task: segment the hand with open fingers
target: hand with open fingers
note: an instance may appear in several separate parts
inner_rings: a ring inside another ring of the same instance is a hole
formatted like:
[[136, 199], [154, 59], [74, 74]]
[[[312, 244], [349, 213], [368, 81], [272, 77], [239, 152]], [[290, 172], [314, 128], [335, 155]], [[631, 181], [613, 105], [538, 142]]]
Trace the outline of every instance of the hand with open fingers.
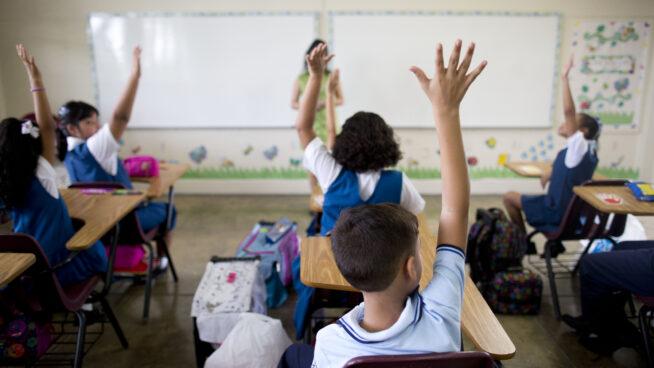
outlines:
[[140, 46], [136, 46], [133, 50], [133, 67], [132, 74], [138, 77], [140, 77], [141, 71], [140, 66], [140, 62], [141, 50]]
[[322, 76], [326, 67], [327, 63], [334, 57], [334, 54], [326, 55], [327, 48], [327, 44], [320, 44], [312, 49], [312, 51], [306, 56], [306, 60], [310, 75], [317, 75]]
[[17, 53], [24, 65], [31, 81], [40, 80], [41, 78], [41, 74], [35, 62], [34, 56], [30, 55], [22, 44], [18, 44], [16, 47]]
[[574, 64], [574, 54], [571, 54], [570, 58], [567, 64], [563, 70], [562, 78], [567, 78], [571, 69], [573, 68]]
[[337, 90], [339, 83], [339, 69], [336, 69], [332, 72], [331, 72], [328, 78], [327, 89], [326, 88], [327, 93], [332, 94]]
[[469, 87], [483, 70], [488, 63], [484, 60], [474, 70], [468, 73], [474, 51], [474, 43], [470, 44], [464, 57], [459, 65], [462, 40], [456, 40], [447, 68], [444, 66], [442, 44], [439, 43], [436, 48], [435, 72], [433, 78], [430, 80], [420, 68], [413, 66], [410, 69], [416, 76], [421, 87], [429, 99], [436, 110], [443, 113], [448, 112], [458, 112], [459, 106]]

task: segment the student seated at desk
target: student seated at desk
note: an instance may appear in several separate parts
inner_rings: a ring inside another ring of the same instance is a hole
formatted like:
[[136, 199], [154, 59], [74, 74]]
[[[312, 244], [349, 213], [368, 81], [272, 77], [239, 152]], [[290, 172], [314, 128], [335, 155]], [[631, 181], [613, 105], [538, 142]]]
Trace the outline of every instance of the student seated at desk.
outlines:
[[[118, 157], [119, 142], [127, 127], [131, 114], [140, 76], [140, 59], [141, 49], [137, 46], [133, 52], [133, 70], [126, 87], [118, 102], [108, 124], [101, 126], [99, 122], [99, 112], [95, 107], [80, 101], [69, 101], [59, 109], [59, 116], [68, 136], [67, 142], [68, 150], [64, 162], [67, 168], [72, 182], [119, 182], [129, 189], [133, 188], [131, 181], [121, 161]], [[163, 203], [149, 202], [138, 207], [136, 211], [142, 230], [146, 233], [155, 227], [165, 225], [167, 214], [167, 205]], [[171, 247], [172, 233], [176, 220], [176, 210], [173, 206], [171, 229], [166, 235], [166, 244]], [[163, 256], [157, 266], [161, 269], [166, 269], [167, 259]], [[163, 255], [163, 250], [159, 249], [158, 255]]]
[[563, 87], [563, 103], [565, 120], [558, 130], [558, 134], [567, 139], [566, 147], [557, 154], [551, 171], [542, 173], [541, 184], [544, 188], [547, 182], [550, 182], [547, 194], [535, 196], [522, 195], [514, 191], [507, 192], [504, 196], [504, 205], [512, 221], [526, 234], [526, 229], [522, 215], [523, 211], [528, 224], [536, 228], [546, 231], [555, 231], [558, 227], [573, 195], [573, 187], [591, 179], [598, 163], [596, 148], [601, 129], [595, 118], [583, 113], [576, 113], [569, 85], [568, 75], [574, 64], [572, 56], [562, 75]]
[[562, 318], [565, 323], [577, 331], [580, 335], [579, 341], [583, 346], [599, 355], [611, 356], [615, 350], [621, 347], [635, 347], [641, 340], [637, 328], [628, 320], [624, 310], [625, 303], [630, 293], [645, 296], [654, 296], [654, 241], [629, 241], [619, 243], [609, 252], [605, 252], [589, 254], [581, 259], [579, 273], [581, 296], [582, 315], [575, 317], [565, 314]]
[[[421, 293], [417, 291], [422, 272], [417, 217], [397, 204], [387, 203], [361, 206], [345, 210], [341, 213], [332, 231], [332, 248], [337, 266], [347, 281], [362, 292], [365, 301], [337, 321], [318, 332], [314, 352], [308, 345], [293, 345], [282, 358], [280, 366], [302, 366], [313, 354], [313, 367], [341, 367], [351, 358], [368, 355], [409, 354], [459, 351], [461, 340], [460, 320], [465, 277], [464, 267], [470, 194], [469, 180], [459, 121], [459, 106], [468, 88], [486, 65], [485, 61], [467, 75], [475, 45], [470, 45], [460, 65], [461, 41], [457, 39], [447, 69], [444, 65], [441, 45], [437, 46], [435, 75], [430, 81], [417, 66], [411, 69], [432, 104], [441, 151], [443, 191], [442, 196], [442, 210], [439, 223], [434, 277]], [[299, 357], [301, 361], [290, 362], [291, 357]]]
[[[360, 111], [348, 119], [343, 126], [342, 131], [334, 140], [333, 151], [329, 152], [314, 130], [316, 107], [326, 64], [334, 56], [326, 54], [326, 45], [322, 44], [315, 47], [306, 58], [310, 76], [301, 100], [296, 125], [299, 138], [304, 151], [304, 166], [315, 175], [324, 194], [323, 212], [321, 219], [320, 234], [324, 235], [332, 229], [336, 220], [343, 209], [365, 204], [390, 202], [399, 204], [415, 214], [423, 211], [425, 202], [405, 174], [394, 170], [383, 170], [387, 167], [395, 166], [401, 157], [399, 146], [395, 140], [393, 131], [378, 114]], [[293, 276], [295, 288], [299, 295], [294, 318], [297, 340], [303, 337], [305, 318], [314, 289], [302, 284], [300, 280], [300, 261], [299, 256], [293, 261]], [[335, 132], [333, 99], [338, 86], [338, 79], [330, 78], [327, 88], [328, 128], [328, 143]]]
[[[55, 137], [56, 125], [53, 119], [41, 74], [33, 58], [27, 52], [22, 45], [17, 45], [17, 51], [27, 71], [35, 108], [36, 121], [23, 121], [13, 118], [4, 119], [0, 124], [0, 168], [2, 175], [0, 182], [0, 199], [10, 210], [14, 231], [31, 235], [36, 239], [53, 267], [61, 263], [71, 255], [71, 251], [66, 249], [66, 243], [75, 233], [67, 208], [56, 186], [56, 175], [53, 165], [55, 158]], [[74, 284], [87, 278], [93, 274], [107, 271], [107, 261], [105, 251], [101, 243], [96, 241], [90, 248], [80, 252], [67, 264], [54, 272], [62, 286]]]

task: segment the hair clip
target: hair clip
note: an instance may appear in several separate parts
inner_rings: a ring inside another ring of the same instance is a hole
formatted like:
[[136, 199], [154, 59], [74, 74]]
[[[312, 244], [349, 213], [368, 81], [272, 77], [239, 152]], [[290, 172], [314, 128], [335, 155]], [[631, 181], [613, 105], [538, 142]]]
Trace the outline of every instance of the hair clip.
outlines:
[[63, 105], [63, 107], [62, 105], [58, 111], [58, 114], [63, 117], [64, 116], [66, 116], [70, 111], [70, 110], [67, 106]]
[[28, 134], [30, 135], [34, 138], [39, 138], [40, 134], [40, 131], [38, 127], [30, 120], [25, 120], [21, 125], [21, 134], [25, 135]]

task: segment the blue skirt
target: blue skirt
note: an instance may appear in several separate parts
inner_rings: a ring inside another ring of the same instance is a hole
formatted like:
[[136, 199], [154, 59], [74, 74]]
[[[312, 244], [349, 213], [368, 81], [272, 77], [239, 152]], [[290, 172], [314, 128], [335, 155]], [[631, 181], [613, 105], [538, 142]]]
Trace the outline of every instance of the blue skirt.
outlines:
[[[164, 223], [166, 219], [167, 211], [167, 204], [159, 202], [152, 202], [147, 205], [136, 209], [136, 214], [139, 220], [142, 230], [146, 232]], [[170, 230], [174, 229], [176, 222], [176, 209], [173, 205], [171, 224]]]
[[522, 195], [521, 198], [521, 202], [526, 221], [533, 227], [539, 230], [549, 232], [556, 231], [560, 224], [562, 217], [559, 213], [550, 207], [547, 202], [547, 196], [545, 195], [532, 196]]

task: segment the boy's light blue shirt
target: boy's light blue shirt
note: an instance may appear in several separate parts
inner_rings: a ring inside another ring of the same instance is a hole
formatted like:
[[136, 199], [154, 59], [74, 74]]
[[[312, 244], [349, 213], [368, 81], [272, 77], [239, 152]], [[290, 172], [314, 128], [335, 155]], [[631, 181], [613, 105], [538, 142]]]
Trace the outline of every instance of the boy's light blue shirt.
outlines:
[[320, 330], [317, 335], [312, 367], [342, 367], [350, 359], [358, 356], [377, 355], [415, 354], [423, 353], [459, 351], [461, 339], [460, 321], [465, 275], [464, 267], [465, 256], [461, 249], [450, 245], [440, 245], [437, 249], [437, 255], [434, 264], [434, 277], [421, 293], [415, 292], [409, 295], [404, 310], [394, 325], [385, 330], [372, 333], [366, 331], [360, 325], [364, 315], [364, 303], [362, 303], [344, 316], [337, 322]]

